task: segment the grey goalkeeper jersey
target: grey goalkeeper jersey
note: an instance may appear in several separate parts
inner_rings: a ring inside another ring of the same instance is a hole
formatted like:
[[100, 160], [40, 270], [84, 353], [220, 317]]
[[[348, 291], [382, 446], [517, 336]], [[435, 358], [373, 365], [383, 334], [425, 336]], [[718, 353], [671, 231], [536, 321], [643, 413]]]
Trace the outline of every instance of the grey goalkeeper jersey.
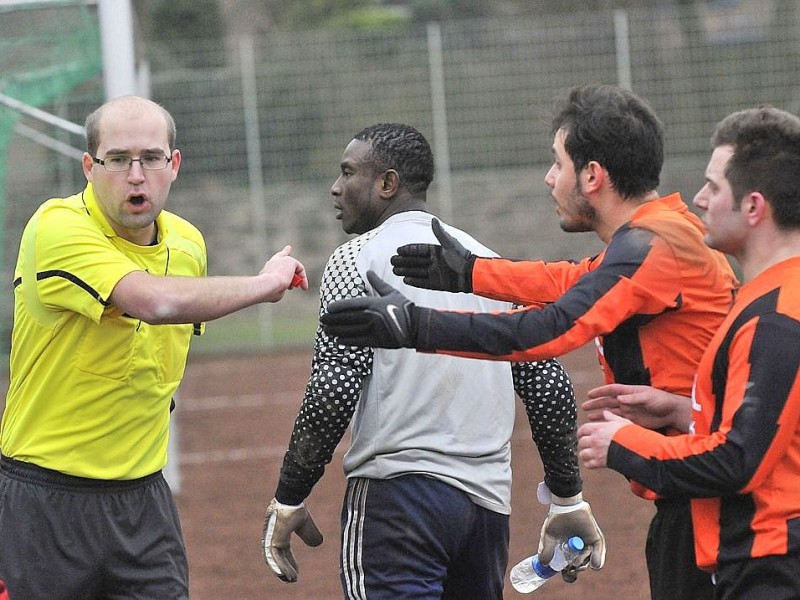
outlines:
[[[525, 403], [534, 438], [545, 466], [545, 480], [556, 495], [572, 495], [581, 489], [575, 446], [576, 407], [571, 383], [558, 361], [510, 363], [419, 353], [410, 349], [394, 350], [364, 348], [339, 345], [319, 328], [316, 333], [312, 370], [282, 468], [276, 496], [281, 503], [298, 504], [310, 493], [347, 429], [352, 424], [350, 445], [343, 460], [346, 477], [390, 478], [406, 474], [427, 474], [466, 492], [479, 505], [499, 513], [509, 514], [511, 481], [510, 442], [514, 420], [516, 391]], [[432, 214], [412, 210], [392, 216], [380, 226], [338, 247], [326, 265], [320, 288], [320, 315], [326, 311], [328, 303], [344, 298], [375, 294], [367, 280], [367, 271], [372, 270], [420, 306], [457, 310], [480, 311], [510, 310], [510, 304], [472, 295], [433, 291], [407, 286], [392, 271], [390, 260], [398, 246], [410, 243], [437, 243], [431, 229]], [[446, 227], [466, 247], [479, 256], [496, 255], [460, 230]]]

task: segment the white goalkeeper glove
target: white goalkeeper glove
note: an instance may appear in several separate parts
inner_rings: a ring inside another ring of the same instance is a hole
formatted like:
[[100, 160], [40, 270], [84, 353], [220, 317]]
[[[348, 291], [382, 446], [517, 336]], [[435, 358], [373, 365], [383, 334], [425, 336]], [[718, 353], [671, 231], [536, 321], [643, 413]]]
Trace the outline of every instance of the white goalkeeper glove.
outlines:
[[296, 506], [282, 504], [273, 498], [267, 508], [262, 538], [262, 548], [265, 561], [278, 578], [286, 582], [295, 582], [298, 578], [298, 567], [290, 547], [291, 535], [294, 531], [309, 546], [317, 546], [322, 543], [323, 537], [303, 503]]
[[562, 572], [562, 576], [566, 582], [573, 582], [577, 577], [578, 572], [584, 570], [590, 566], [596, 570], [601, 568], [605, 561], [605, 538], [592, 513], [590, 505], [582, 497], [582, 492], [570, 497], [564, 498], [553, 495], [542, 481], [537, 488], [537, 498], [541, 503], [550, 505], [549, 512], [542, 526], [538, 551], [541, 562], [546, 565], [551, 561], [557, 544], [573, 536], [581, 536], [585, 545], [584, 549]]

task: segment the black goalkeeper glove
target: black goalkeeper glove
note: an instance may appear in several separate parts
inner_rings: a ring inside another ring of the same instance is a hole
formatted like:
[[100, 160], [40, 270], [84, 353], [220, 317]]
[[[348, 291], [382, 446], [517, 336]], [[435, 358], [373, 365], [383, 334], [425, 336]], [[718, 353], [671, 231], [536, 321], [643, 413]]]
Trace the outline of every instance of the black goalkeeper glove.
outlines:
[[338, 338], [339, 343], [346, 345], [396, 349], [405, 347], [413, 348], [416, 342], [418, 309], [413, 303], [372, 271], [368, 271], [367, 278], [379, 296], [373, 296], [344, 299], [330, 303], [327, 311], [320, 319], [321, 326], [327, 335]]
[[476, 256], [459, 243], [457, 239], [446, 232], [438, 220], [435, 217], [432, 221], [432, 230], [441, 245], [429, 244], [410, 244], [399, 247], [396, 254], [391, 259], [394, 274], [401, 276], [406, 284], [422, 288], [454, 292], [472, 293], [472, 272]]

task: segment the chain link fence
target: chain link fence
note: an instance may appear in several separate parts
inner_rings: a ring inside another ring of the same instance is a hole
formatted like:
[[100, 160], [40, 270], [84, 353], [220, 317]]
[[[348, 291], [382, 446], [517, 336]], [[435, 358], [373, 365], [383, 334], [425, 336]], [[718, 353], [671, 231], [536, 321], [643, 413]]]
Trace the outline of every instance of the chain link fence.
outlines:
[[[168, 208], [193, 221], [207, 236], [210, 275], [256, 273], [269, 255], [289, 242], [310, 271], [311, 292], [291, 291], [281, 303], [249, 310], [213, 323], [193, 351], [231, 351], [310, 342], [316, 324], [317, 301], [314, 289], [330, 251], [346, 239], [334, 218], [329, 188], [337, 174], [342, 150], [358, 130], [374, 122], [401, 121], [417, 126], [430, 140], [437, 156], [437, 176], [428, 199], [432, 211], [477, 236], [504, 256], [552, 259], [581, 257], [601, 249], [593, 235], [561, 233], [543, 177], [551, 161], [550, 118], [554, 101], [574, 85], [590, 82], [621, 83], [649, 100], [664, 121], [667, 137], [667, 159], [660, 191], [681, 191], [688, 203], [701, 184], [713, 125], [731, 111], [766, 102], [794, 112], [800, 111], [800, 7], [791, 0], [720, 1], [701, 3], [661, 3], [652, 9], [562, 14], [527, 19], [463, 21], [369, 31], [273, 32], [257, 37], [229, 38], [222, 47], [201, 42], [166, 46], [157, 40], [144, 40], [140, 48], [148, 64], [151, 96], [170, 110], [178, 123], [178, 145], [185, 157]], [[7, 354], [11, 328], [13, 267], [22, 226], [43, 199], [76, 193], [85, 184], [78, 162], [14, 134], [7, 151], [5, 224], [0, 313], [0, 351]], [[102, 99], [102, 81], [87, 81], [42, 108], [79, 124]]]

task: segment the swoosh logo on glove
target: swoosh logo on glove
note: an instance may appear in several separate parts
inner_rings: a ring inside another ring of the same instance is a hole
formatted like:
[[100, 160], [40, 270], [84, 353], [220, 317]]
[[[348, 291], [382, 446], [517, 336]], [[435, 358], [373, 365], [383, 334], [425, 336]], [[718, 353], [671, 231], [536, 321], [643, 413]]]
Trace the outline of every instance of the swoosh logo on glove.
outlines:
[[393, 304], [388, 304], [386, 308], [387, 311], [399, 333], [402, 336], [404, 336], [404, 332], [395, 313], [400, 308]]

